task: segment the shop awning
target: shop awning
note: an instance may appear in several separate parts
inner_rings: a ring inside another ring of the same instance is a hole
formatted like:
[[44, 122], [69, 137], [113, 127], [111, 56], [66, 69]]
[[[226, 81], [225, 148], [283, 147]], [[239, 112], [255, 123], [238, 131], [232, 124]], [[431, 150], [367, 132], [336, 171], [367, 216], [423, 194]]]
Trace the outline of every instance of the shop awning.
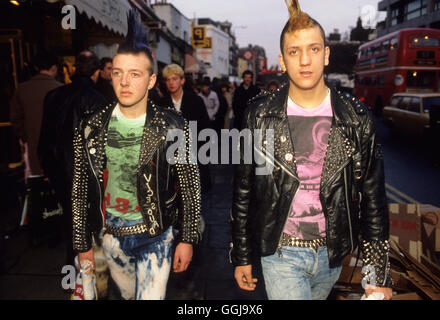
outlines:
[[79, 13], [85, 13], [89, 19], [93, 18], [96, 22], [100, 23], [105, 27], [115, 32], [125, 36], [127, 32], [127, 14], [131, 7], [127, 0], [92, 0], [94, 1], [86, 0], [65, 0], [66, 4], [75, 6]]
[[200, 73], [205, 74], [206, 72], [206, 70], [204, 64], [199, 61], [193, 56], [189, 54], [185, 54], [185, 65], [184, 72], [187, 73]]

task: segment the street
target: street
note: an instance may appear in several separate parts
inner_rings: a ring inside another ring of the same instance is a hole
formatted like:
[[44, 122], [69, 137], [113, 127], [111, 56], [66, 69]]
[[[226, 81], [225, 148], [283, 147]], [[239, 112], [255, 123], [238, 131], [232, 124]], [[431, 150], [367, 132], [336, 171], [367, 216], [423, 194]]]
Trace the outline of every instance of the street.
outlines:
[[432, 157], [432, 150], [428, 149], [427, 144], [419, 141], [414, 141], [403, 136], [396, 135], [392, 135], [389, 130], [380, 119], [376, 118], [377, 127], [380, 140], [382, 144], [384, 156], [386, 184], [387, 195], [389, 203], [411, 203], [430, 204], [440, 208], [440, 190], [439, 186], [440, 176], [440, 166], [435, 166]]

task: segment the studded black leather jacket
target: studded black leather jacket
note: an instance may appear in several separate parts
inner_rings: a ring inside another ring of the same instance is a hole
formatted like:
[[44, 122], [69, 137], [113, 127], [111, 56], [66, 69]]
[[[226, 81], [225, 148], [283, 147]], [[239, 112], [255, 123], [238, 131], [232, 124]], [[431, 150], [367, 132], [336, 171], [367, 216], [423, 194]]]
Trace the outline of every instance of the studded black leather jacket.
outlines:
[[[159, 107], [149, 101], [147, 109], [146, 123], [143, 133], [137, 170], [137, 195], [143, 218], [148, 228], [147, 236], [152, 237], [159, 235], [165, 231], [172, 225], [180, 231], [175, 241], [196, 244], [200, 238], [199, 226], [200, 204], [201, 198], [199, 176], [197, 164], [190, 159], [191, 139], [187, 122], [175, 111]], [[107, 141], [107, 131], [112, 112], [116, 104], [112, 104], [92, 114], [84, 119], [79, 127], [75, 129], [74, 142], [74, 172], [72, 198], [73, 228], [73, 241], [74, 249], [78, 252], [87, 252], [92, 246], [92, 236], [100, 234], [104, 229], [104, 213], [102, 207], [104, 191], [103, 178], [106, 162], [105, 148]], [[167, 135], [173, 128], [185, 134], [180, 140], [167, 141]], [[151, 195], [151, 186], [148, 182], [153, 178], [153, 187], [154, 196]], [[170, 146], [173, 150], [167, 154]]]
[[[326, 240], [330, 267], [340, 266], [345, 256], [355, 251], [358, 246], [363, 254], [365, 283], [376, 284], [380, 286], [391, 286], [392, 282], [390, 274], [388, 257], [389, 247], [389, 219], [385, 191], [384, 170], [381, 149], [377, 141], [374, 124], [369, 111], [362, 103], [355, 98], [331, 89], [331, 96], [333, 118], [321, 180], [320, 197], [326, 222]], [[245, 114], [245, 126], [253, 131], [260, 128], [263, 132], [262, 148], [255, 147], [254, 143], [240, 143], [240, 151], [243, 159], [246, 148], [252, 148], [264, 161], [254, 159], [251, 163], [237, 165], [234, 182], [233, 203], [231, 211], [232, 219], [232, 238], [231, 261], [235, 266], [252, 264], [252, 258], [259, 255], [266, 256], [276, 252], [295, 195], [300, 183], [296, 170], [294, 158], [294, 146], [291, 138], [286, 110], [288, 94], [288, 85], [273, 93], [267, 92], [251, 100]], [[269, 152], [268, 135], [264, 135], [265, 129], [273, 129], [273, 152]], [[256, 169], [269, 168], [268, 164], [272, 164], [273, 168], [268, 174], [256, 174]]]

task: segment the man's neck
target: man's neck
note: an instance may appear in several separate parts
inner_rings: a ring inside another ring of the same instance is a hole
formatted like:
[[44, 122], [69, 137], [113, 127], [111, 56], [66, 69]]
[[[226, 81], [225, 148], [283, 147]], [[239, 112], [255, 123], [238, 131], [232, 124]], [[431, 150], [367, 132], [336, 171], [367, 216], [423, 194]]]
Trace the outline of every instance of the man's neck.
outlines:
[[180, 87], [180, 89], [173, 93], [171, 93], [171, 96], [174, 101], [180, 101], [181, 97], [182, 99], [183, 93], [183, 88]]
[[289, 97], [298, 105], [306, 109], [312, 109], [320, 106], [326, 97], [328, 93], [328, 88], [322, 80], [315, 88], [305, 90], [297, 87], [290, 82], [289, 93]]
[[120, 110], [124, 117], [128, 119], [136, 119], [146, 114], [147, 113], [147, 109], [148, 93], [147, 96], [135, 105], [128, 107], [123, 106], [120, 102], [119, 104]]
[[246, 90], [250, 88], [249, 87], [252, 85], [250, 83], [249, 85], [243, 84], [243, 86]]

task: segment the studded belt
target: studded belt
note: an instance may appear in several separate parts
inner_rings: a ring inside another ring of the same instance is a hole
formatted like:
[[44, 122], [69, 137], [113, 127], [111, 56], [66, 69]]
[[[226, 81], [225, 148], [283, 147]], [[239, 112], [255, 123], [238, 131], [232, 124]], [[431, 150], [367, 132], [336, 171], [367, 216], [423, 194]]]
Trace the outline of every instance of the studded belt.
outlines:
[[319, 238], [311, 240], [302, 240], [298, 238], [291, 236], [287, 234], [283, 233], [278, 247], [280, 250], [282, 246], [286, 246], [305, 247], [312, 248], [316, 250], [316, 252], [319, 247], [323, 247], [326, 246], [326, 238]]
[[106, 233], [119, 237], [132, 235], [144, 233], [148, 231], [147, 225], [145, 223], [142, 223], [131, 226], [119, 227], [115, 227], [107, 225], [106, 226]]

